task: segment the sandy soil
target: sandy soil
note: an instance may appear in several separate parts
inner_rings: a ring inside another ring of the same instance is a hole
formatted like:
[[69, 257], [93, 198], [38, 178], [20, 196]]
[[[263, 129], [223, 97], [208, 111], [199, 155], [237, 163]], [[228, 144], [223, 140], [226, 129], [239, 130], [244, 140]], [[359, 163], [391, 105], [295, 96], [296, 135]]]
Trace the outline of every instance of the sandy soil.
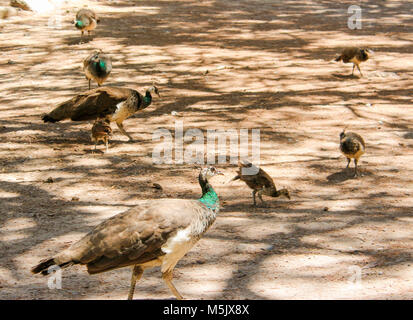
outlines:
[[[214, 183], [222, 203], [222, 209], [214, 225], [176, 267], [174, 284], [187, 299], [413, 299], [413, 244], [412, 179], [413, 141], [411, 92], [413, 88], [412, 3], [407, 1], [362, 1], [362, 30], [350, 30], [347, 26], [347, 9], [355, 1], [268, 1], [264, 0], [109, 1], [71, 1], [51, 13], [22, 12], [0, 23], [0, 299], [126, 299], [131, 271], [127, 268], [89, 277], [84, 267], [75, 266], [64, 271], [61, 291], [47, 289], [47, 278], [30, 275], [30, 268], [40, 260], [67, 247], [100, 222], [137, 204], [142, 200], [169, 197], [192, 199], [200, 195], [195, 165], [153, 165], [151, 156], [153, 148], [152, 133], [159, 128], [174, 129], [175, 120], [183, 120], [185, 129], [261, 129], [261, 165], [275, 179], [277, 186], [290, 188], [292, 200], [266, 198], [269, 207], [253, 208], [249, 188], [241, 182], [225, 183], [235, 172], [235, 165], [218, 165], [227, 175]], [[115, 126], [109, 153], [93, 152], [89, 136], [90, 122], [43, 124], [39, 117], [62, 101], [88, 88], [81, 69], [81, 61], [94, 48], [101, 48], [113, 56], [113, 70], [107, 85], [132, 87], [142, 91], [155, 80], [163, 97], [125, 123], [125, 127], [137, 140], [129, 144]], [[344, 126], [361, 134], [367, 143], [366, 153], [360, 161], [361, 178], [353, 179], [338, 149], [338, 136]], [[349, 76], [352, 66], [331, 61], [342, 47], [354, 44], [371, 47], [375, 52], [374, 57], [361, 65], [365, 77]], [[160, 277], [159, 269], [146, 271], [136, 290], [135, 299], [174, 298]], [[102, 20], [93, 36], [79, 45], [79, 32], [70, 24], [78, 8], [84, 5], [94, 8]], [[164, 193], [151, 187], [153, 182], [163, 185]], [[361, 281], [350, 281], [360, 274]], [[53, 183], [45, 182], [51, 176]]]

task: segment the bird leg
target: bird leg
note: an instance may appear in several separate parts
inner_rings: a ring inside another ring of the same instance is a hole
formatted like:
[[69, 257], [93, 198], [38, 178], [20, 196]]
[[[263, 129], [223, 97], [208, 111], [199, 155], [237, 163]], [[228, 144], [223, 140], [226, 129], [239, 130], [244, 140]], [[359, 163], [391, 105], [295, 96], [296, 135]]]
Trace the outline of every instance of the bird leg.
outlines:
[[91, 79], [89, 79], [89, 91], [91, 88]]
[[263, 189], [257, 192], [258, 197], [261, 201], [262, 206], [266, 206], [266, 204], [262, 198], [262, 192], [265, 190]]
[[134, 139], [124, 130], [123, 125], [121, 122], [116, 122], [117, 125], [122, 134], [128, 137], [130, 142], [131, 141]]
[[252, 193], [253, 201], [253, 205], [256, 206], [256, 195], [257, 191], [255, 190], [253, 190]]
[[359, 71], [361, 76], [363, 76], [363, 75], [360, 68], [358, 64], [356, 64], [357, 67]]
[[359, 175], [357, 170], [357, 166], [358, 160], [356, 157], [354, 160], [355, 166], [355, 170], [354, 177], [357, 177]]
[[183, 298], [180, 294], [175, 287], [172, 282], [173, 274], [172, 275], [173, 268], [172, 270], [162, 273], [162, 277], [172, 292], [178, 300], [183, 300]]
[[354, 75], [354, 71], [355, 65], [353, 62], [352, 77]]
[[349, 167], [351, 160], [350, 158], [347, 158], [348, 162], [346, 168], [346, 169], [349, 168]]
[[128, 296], [128, 300], [132, 300], [133, 298], [136, 282], [142, 277], [143, 271], [143, 270], [139, 265], [135, 265], [133, 268], [130, 288]]
[[106, 152], [108, 152], [108, 142], [109, 140], [106, 136], [105, 142], [106, 148]]

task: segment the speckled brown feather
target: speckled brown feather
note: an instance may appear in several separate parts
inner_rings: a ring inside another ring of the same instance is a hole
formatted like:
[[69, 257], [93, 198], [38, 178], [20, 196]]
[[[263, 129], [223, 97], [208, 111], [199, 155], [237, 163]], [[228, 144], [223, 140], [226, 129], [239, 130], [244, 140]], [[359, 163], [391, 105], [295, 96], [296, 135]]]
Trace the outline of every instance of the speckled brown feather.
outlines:
[[108, 119], [97, 119], [94, 123], [92, 127], [92, 131], [91, 136], [93, 142], [97, 143], [101, 141], [107, 142], [106, 141], [112, 134], [112, 130], [110, 126], [110, 120]]
[[[243, 162], [239, 162], [239, 168], [237, 172], [239, 179], [245, 182], [248, 186], [250, 188], [257, 191], [263, 189], [263, 188], [277, 190], [272, 178], [261, 168], [258, 168], [251, 163], [245, 161]], [[250, 175], [242, 173], [242, 168], [253, 168], [257, 174]]]
[[110, 87], [99, 87], [77, 95], [71, 99], [60, 104], [53, 110], [44, 116], [43, 119], [46, 122], [56, 122], [66, 119], [70, 119], [74, 121], [93, 120], [100, 116], [104, 116], [114, 114], [117, 108], [117, 104], [126, 100], [133, 95], [136, 97], [136, 111], [142, 109], [144, 105], [142, 102], [143, 96], [135, 90], [126, 88]]
[[256, 205], [256, 196], [257, 194], [262, 203], [265, 201], [262, 199], [262, 195], [265, 195], [273, 197], [278, 197], [282, 195], [289, 199], [291, 198], [288, 189], [283, 188], [278, 191], [273, 180], [262, 168], [258, 168], [248, 161], [244, 160], [239, 162], [239, 166], [238, 175], [234, 177], [231, 181], [240, 179], [246, 183], [248, 187], [253, 190], [252, 194], [254, 206]]

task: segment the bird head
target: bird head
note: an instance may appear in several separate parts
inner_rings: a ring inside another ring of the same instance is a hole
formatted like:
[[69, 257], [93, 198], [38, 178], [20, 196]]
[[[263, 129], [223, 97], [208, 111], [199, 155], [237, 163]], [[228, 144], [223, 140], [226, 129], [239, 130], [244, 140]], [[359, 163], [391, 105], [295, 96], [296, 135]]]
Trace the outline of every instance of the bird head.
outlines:
[[225, 175], [220, 171], [218, 171], [215, 167], [211, 166], [209, 166], [202, 169], [201, 170], [200, 175], [204, 180], [208, 180], [213, 177], [217, 175]]
[[154, 85], [152, 86], [151, 87], [147, 89], [147, 92], [151, 93], [153, 92], [157, 94], [159, 98], [160, 96], [160, 94], [158, 88]]
[[92, 60], [95, 62], [99, 62], [99, 55], [104, 52], [100, 49], [99, 49], [95, 51], [94, 50]]
[[347, 125], [340, 134], [339, 137], [340, 135], [340, 140], [344, 138], [345, 136], [345, 130], [347, 129]]
[[278, 191], [278, 196], [283, 196], [289, 199], [290, 200], [291, 198], [289, 192], [286, 188], [283, 188]]
[[364, 57], [369, 58], [371, 54], [372, 56], [374, 53], [374, 51], [368, 48], [364, 48], [360, 50], [361, 52]]

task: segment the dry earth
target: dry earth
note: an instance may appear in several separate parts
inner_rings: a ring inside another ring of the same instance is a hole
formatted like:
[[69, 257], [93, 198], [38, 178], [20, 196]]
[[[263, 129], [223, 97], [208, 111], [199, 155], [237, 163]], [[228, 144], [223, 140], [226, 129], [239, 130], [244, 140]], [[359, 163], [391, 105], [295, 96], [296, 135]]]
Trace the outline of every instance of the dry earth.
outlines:
[[[200, 195], [195, 165], [153, 165], [151, 155], [156, 142], [152, 142], [152, 133], [159, 128], [173, 129], [176, 120], [183, 120], [185, 129], [261, 129], [261, 165], [279, 185], [291, 189], [292, 200], [266, 198], [269, 207], [253, 209], [249, 189], [241, 182], [225, 183], [236, 171], [232, 164], [219, 165], [227, 177], [215, 180], [215, 187], [221, 199], [222, 209], [213, 227], [176, 267], [174, 284], [187, 299], [413, 299], [413, 246], [412, 177], [413, 141], [411, 92], [413, 81], [413, 5], [411, 1], [279, 1], [252, 0], [158, 1], [66, 1], [52, 12], [21, 12], [0, 22], [0, 299], [126, 299], [131, 270], [122, 269], [90, 277], [83, 267], [75, 266], [64, 271], [61, 291], [47, 289], [47, 278], [30, 275], [30, 268], [40, 260], [67, 247], [100, 222], [137, 204], [142, 200], [169, 197], [192, 199]], [[125, 122], [125, 127], [137, 140], [131, 144], [115, 129], [109, 153], [95, 152], [89, 138], [90, 122], [43, 124], [39, 117], [62, 101], [88, 88], [80, 66], [83, 58], [95, 47], [112, 54], [114, 69], [106, 85], [132, 87], [142, 91], [155, 80], [163, 96], [145, 110]], [[338, 149], [338, 136], [344, 126], [361, 134], [367, 142], [367, 151], [360, 161], [361, 178], [353, 179]], [[331, 61], [342, 47], [354, 44], [368, 46], [375, 51], [374, 57], [361, 65], [365, 77], [349, 76], [352, 66]], [[173, 296], [161, 279], [158, 268], [146, 272], [136, 289], [135, 299], [169, 299]], [[79, 45], [79, 33], [71, 23], [76, 11], [84, 5], [94, 8], [102, 20], [93, 36]], [[362, 30], [350, 30], [347, 26], [347, 8], [356, 2], [362, 6]], [[153, 182], [162, 185], [164, 192], [151, 188]], [[361, 282], [350, 281], [359, 272]], [[51, 176], [53, 183], [45, 182]]]

